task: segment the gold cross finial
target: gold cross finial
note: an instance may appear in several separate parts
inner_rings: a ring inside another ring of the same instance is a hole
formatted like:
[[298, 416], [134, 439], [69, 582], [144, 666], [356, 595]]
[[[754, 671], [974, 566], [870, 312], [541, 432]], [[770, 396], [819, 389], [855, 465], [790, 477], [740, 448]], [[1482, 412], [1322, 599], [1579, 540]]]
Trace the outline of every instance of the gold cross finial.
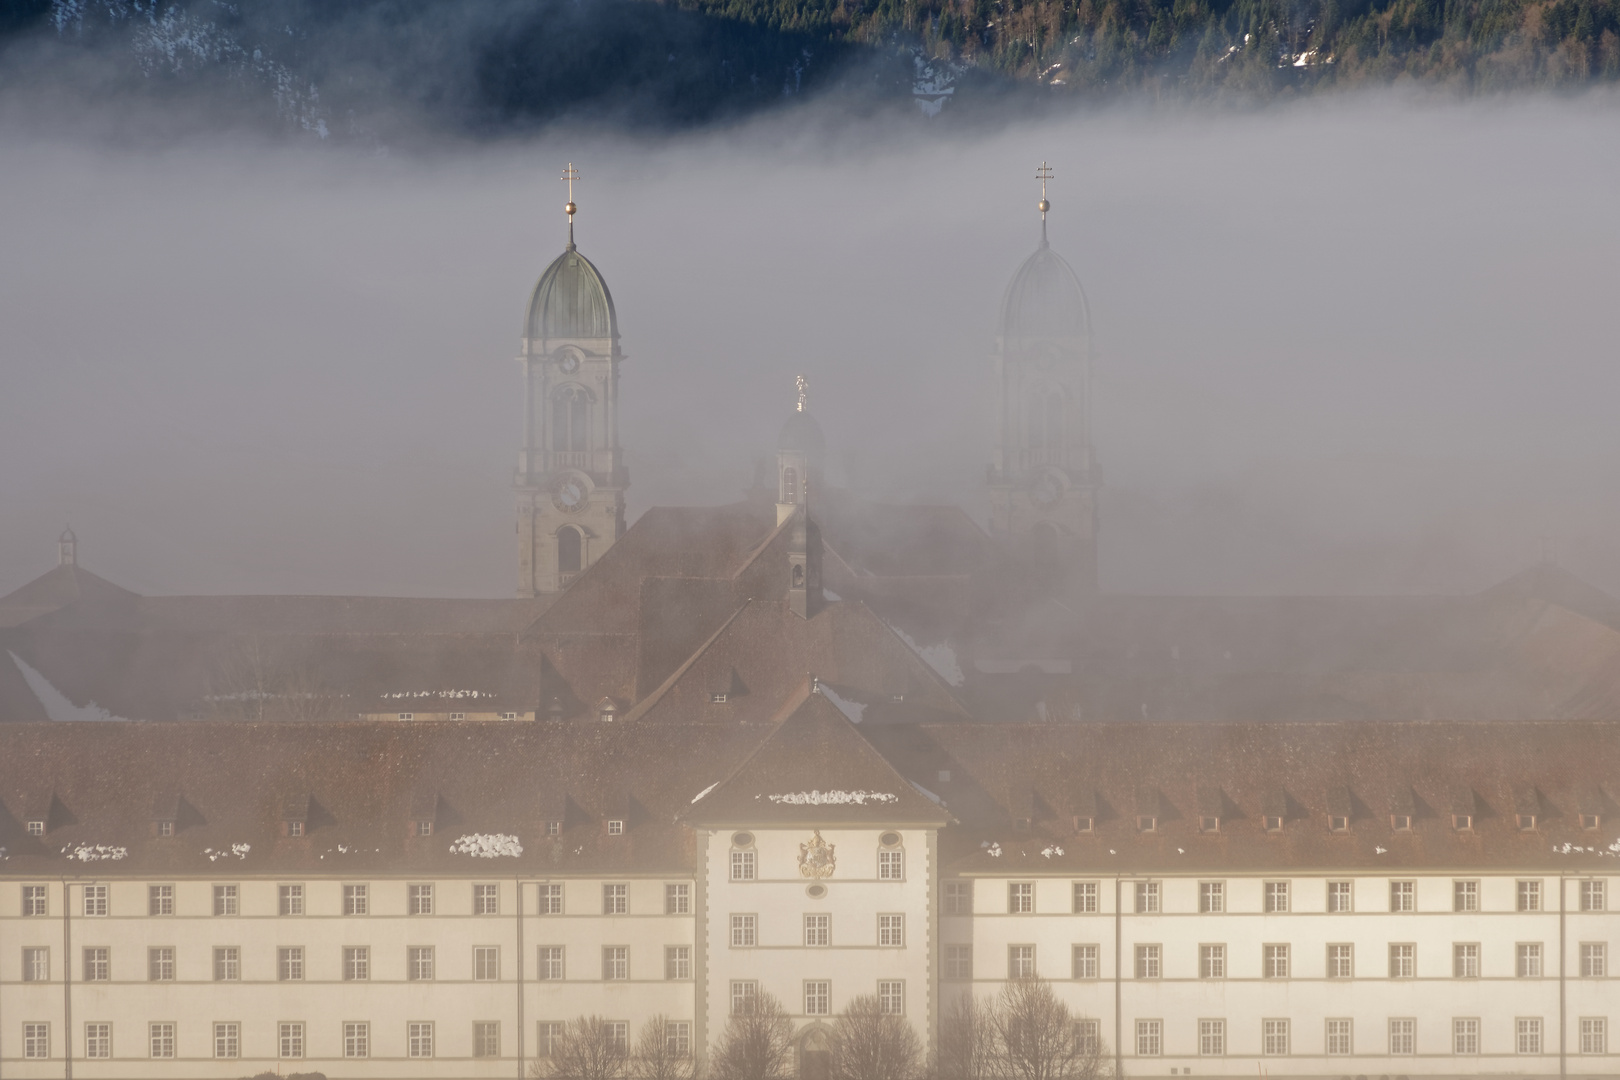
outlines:
[[1042, 230], [1042, 240], [1044, 245], [1046, 238], [1046, 215], [1050, 208], [1050, 204], [1047, 198], [1047, 182], [1054, 177], [1053, 170], [1044, 160], [1037, 169], [1036, 178], [1041, 182], [1042, 196], [1037, 208], [1041, 212]]
[[579, 179], [579, 173], [570, 162], [565, 169], [561, 179], [568, 183], [568, 200], [565, 206], [565, 212], [568, 216], [569, 232], [569, 246], [573, 247], [573, 216], [577, 211], [577, 207], [573, 199], [573, 182]]
[[807, 395], [808, 381], [803, 374], [796, 376], [797, 400], [797, 411], [801, 413], [805, 411], [805, 407]]

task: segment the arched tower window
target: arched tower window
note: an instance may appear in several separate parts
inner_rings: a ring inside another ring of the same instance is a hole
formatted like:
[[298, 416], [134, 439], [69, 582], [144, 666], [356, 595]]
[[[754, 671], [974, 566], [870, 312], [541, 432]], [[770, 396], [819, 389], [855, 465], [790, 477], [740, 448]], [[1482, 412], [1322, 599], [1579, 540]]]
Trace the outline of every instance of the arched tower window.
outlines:
[[557, 533], [558, 565], [559, 572], [565, 574], [576, 573], [581, 569], [582, 559], [582, 539], [579, 530], [566, 526]]
[[588, 447], [588, 411], [589, 401], [585, 391], [577, 387], [564, 387], [556, 392], [553, 398], [551, 434], [552, 451], [585, 451]]
[[788, 504], [795, 504], [799, 502], [798, 492], [799, 486], [797, 468], [789, 467], [783, 470], [782, 477], [782, 502]]
[[1065, 403], [1061, 392], [1054, 390], [1036, 396], [1031, 405], [1029, 417], [1029, 445], [1035, 449], [1060, 449], [1063, 445], [1064, 411]]

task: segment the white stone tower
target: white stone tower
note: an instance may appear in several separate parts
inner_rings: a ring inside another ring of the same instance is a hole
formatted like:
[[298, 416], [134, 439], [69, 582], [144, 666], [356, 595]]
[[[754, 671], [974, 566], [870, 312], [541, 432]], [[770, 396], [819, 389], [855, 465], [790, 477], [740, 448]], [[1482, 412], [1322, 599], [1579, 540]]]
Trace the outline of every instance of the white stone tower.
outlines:
[[603, 277], [574, 244], [572, 183], [579, 176], [570, 164], [563, 177], [569, 184], [567, 248], [540, 276], [529, 303], [520, 358], [524, 381], [524, 441], [516, 472], [519, 551], [519, 597], [530, 597], [560, 591], [601, 555], [625, 530], [625, 490], [629, 483], [619, 442], [617, 406], [619, 368], [622, 358], [614, 303]]

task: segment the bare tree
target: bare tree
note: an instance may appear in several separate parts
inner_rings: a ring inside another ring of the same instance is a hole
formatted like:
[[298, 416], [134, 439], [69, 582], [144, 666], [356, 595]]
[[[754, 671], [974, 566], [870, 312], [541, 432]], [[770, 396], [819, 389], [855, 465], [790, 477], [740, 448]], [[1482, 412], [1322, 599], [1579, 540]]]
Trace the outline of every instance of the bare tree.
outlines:
[[674, 1040], [670, 1021], [667, 1016], [660, 1014], [648, 1020], [640, 1030], [629, 1066], [630, 1080], [692, 1080], [695, 1070], [695, 1063], [690, 1045], [681, 1046]]
[[536, 1061], [531, 1065], [530, 1075], [537, 1078], [554, 1078], [558, 1080], [622, 1080], [626, 1075], [629, 1058], [628, 1039], [623, 1029], [616, 1023], [599, 1016], [581, 1016], [567, 1024], [561, 1034], [554, 1039], [550, 1058], [546, 1061]]
[[792, 1074], [793, 1024], [775, 997], [762, 991], [754, 997], [746, 1000], [729, 1019], [726, 1027], [710, 1058], [709, 1067], [713, 1080], [784, 1080]]
[[865, 995], [852, 998], [833, 1024], [831, 1066], [832, 1080], [911, 1080], [918, 1074], [921, 1057], [921, 1043], [910, 1023], [902, 1016], [884, 1012], [877, 997]]
[[1033, 978], [1009, 982], [998, 998], [993, 1009], [996, 1049], [1000, 1073], [1008, 1080], [1096, 1080], [1104, 1071], [1102, 1042], [1092, 1028], [1089, 1033], [1044, 980]]
[[938, 1080], [997, 1080], [999, 1073], [994, 1005], [965, 994], [951, 1002], [941, 1011], [939, 1039], [935, 1050], [933, 1071]]

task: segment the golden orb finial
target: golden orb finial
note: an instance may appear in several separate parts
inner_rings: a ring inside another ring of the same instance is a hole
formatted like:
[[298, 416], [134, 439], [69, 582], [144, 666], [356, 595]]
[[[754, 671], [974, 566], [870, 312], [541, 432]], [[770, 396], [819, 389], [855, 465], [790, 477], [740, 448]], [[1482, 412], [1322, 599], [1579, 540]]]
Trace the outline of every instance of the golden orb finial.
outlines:
[[568, 200], [564, 208], [568, 218], [569, 236], [569, 247], [573, 248], [573, 217], [577, 211], [577, 206], [573, 198], [572, 190], [574, 181], [579, 179], [579, 174], [570, 161], [560, 179], [568, 183]]

